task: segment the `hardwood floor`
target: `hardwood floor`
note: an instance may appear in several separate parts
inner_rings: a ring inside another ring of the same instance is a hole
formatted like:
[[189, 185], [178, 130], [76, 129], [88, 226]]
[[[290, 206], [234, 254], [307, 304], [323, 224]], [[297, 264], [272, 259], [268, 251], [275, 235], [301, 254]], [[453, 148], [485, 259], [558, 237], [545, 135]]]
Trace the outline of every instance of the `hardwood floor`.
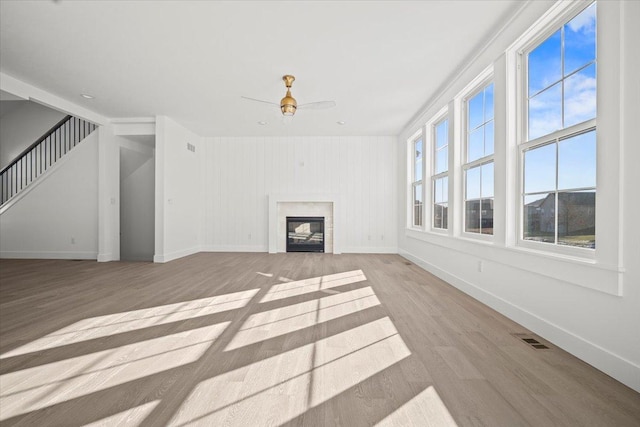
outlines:
[[165, 264], [37, 260], [0, 260], [0, 425], [278, 426], [636, 426], [640, 425], [640, 394], [538, 337], [550, 349], [538, 351], [513, 334], [530, 332], [397, 255], [373, 255], [201, 253]]

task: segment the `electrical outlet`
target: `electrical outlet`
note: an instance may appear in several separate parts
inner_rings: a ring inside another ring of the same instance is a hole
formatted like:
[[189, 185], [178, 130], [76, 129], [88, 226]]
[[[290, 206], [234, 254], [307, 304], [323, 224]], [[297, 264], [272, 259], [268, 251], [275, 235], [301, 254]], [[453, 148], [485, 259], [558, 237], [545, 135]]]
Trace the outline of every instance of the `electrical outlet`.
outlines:
[[71, 237], [71, 244], [75, 244], [76, 242], [75, 238], [73, 237]]
[[248, 235], [248, 238], [250, 241], [252, 236], [250, 232]]
[[479, 261], [478, 262], [478, 267], [477, 265], [478, 271], [479, 272], [483, 272], [483, 261], [481, 260]]

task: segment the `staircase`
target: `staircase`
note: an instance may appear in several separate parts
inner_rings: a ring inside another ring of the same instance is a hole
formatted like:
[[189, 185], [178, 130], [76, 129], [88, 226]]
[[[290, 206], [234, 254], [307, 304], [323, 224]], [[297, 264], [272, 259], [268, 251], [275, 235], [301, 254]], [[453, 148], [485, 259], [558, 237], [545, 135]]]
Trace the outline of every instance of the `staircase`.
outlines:
[[82, 141], [96, 129], [97, 125], [76, 117], [68, 115], [59, 122], [40, 138], [25, 150], [11, 163], [0, 172], [0, 207], [9, 201], [42, 175], [61, 158]]

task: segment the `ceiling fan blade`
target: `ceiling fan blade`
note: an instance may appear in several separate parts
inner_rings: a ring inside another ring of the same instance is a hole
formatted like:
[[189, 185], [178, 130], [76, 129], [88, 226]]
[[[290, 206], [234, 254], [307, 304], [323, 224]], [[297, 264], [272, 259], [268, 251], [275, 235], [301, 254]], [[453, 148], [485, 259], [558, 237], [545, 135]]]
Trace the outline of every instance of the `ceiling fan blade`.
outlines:
[[242, 96], [240, 97], [242, 98], [251, 101], [263, 103], [272, 105], [277, 106], [279, 107], [280, 105], [279, 104], [268, 101], [261, 100], [253, 98]]
[[320, 102], [315, 102], [298, 105], [298, 109], [325, 109], [332, 108], [336, 106], [336, 102], [334, 101], [318, 101]]

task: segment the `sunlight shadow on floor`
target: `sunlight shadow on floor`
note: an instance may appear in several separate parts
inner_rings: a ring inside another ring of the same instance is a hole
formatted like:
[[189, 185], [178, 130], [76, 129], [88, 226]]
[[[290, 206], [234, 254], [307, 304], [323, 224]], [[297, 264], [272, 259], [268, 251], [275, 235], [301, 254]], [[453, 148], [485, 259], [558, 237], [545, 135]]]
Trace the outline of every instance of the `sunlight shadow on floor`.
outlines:
[[249, 317], [225, 349], [225, 351], [232, 350], [309, 327], [355, 313], [368, 308], [381, 305], [371, 286], [354, 290], [333, 295], [254, 314]]
[[259, 288], [245, 291], [171, 304], [84, 319], [73, 324], [0, 355], [0, 359], [7, 358], [98, 338], [141, 329], [157, 325], [170, 323], [213, 314], [244, 307], [258, 293]]
[[379, 422], [375, 427], [415, 426], [424, 427], [457, 427], [457, 424], [446, 407], [433, 386], [429, 387], [416, 396]]
[[359, 282], [367, 280], [361, 269], [352, 271], [328, 275], [295, 281], [289, 281], [285, 283], [272, 286], [268, 293], [264, 296], [260, 302], [262, 303], [305, 294], [322, 290]]
[[149, 414], [153, 411], [160, 401], [161, 400], [155, 400], [126, 410], [121, 412], [99, 420], [88, 424], [84, 424], [83, 427], [101, 427], [124, 426], [135, 426], [140, 425]]
[[185, 426], [194, 423], [209, 425], [277, 425], [297, 417], [312, 407], [319, 405], [359, 383], [408, 357], [411, 353], [388, 317], [380, 319], [346, 331], [217, 376], [199, 383], [184, 402], [169, 424], [175, 426]]
[[200, 328], [126, 345], [112, 349], [106, 350], [1, 375], [0, 380], [2, 387], [0, 394], [0, 420], [27, 413], [101, 390], [197, 361], [224, 331], [231, 322], [225, 322]]

